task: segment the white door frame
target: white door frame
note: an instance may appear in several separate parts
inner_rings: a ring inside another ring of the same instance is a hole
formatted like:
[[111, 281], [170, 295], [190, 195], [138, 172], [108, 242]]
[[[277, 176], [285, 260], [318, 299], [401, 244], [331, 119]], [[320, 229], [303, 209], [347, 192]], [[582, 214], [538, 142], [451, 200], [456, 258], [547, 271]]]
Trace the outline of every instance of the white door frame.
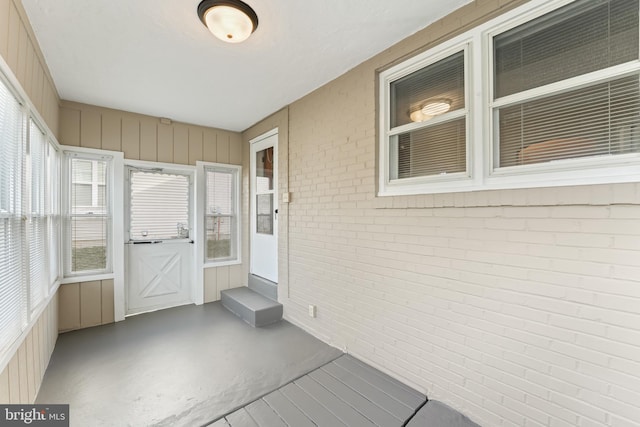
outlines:
[[[127, 308], [126, 295], [127, 291], [126, 286], [126, 280], [128, 273], [128, 262], [125, 249], [128, 239], [130, 200], [128, 177], [128, 166], [146, 169], [160, 168], [170, 171], [178, 172], [190, 175], [193, 184], [190, 191], [190, 203], [191, 219], [190, 238], [195, 241], [201, 237], [201, 226], [197, 220], [196, 203], [197, 192], [196, 189], [196, 166], [188, 165], [125, 159], [123, 169], [122, 167], [123, 201], [122, 217], [124, 223], [122, 237], [122, 258], [124, 265], [123, 279], [118, 283], [114, 283], [115, 309], [116, 313], [120, 315], [116, 320], [123, 320], [126, 315]], [[196, 245], [192, 243], [191, 256], [192, 279], [191, 299], [193, 303], [202, 304], [204, 294], [203, 286], [198, 287], [197, 274], [198, 276]]]
[[[253, 273], [253, 259], [255, 247], [254, 239], [256, 227], [256, 205], [255, 201], [256, 195], [256, 187], [254, 178], [256, 171], [256, 162], [254, 153], [252, 151], [255, 144], [275, 135], [276, 139], [274, 146], [274, 170], [273, 183], [274, 193], [273, 202], [274, 204], [272, 208], [277, 212], [279, 204], [278, 176], [279, 172], [278, 161], [278, 129], [277, 127], [249, 141], [250, 155], [250, 170], [249, 174], [250, 180], [250, 228], [249, 232], [250, 238], [250, 245], [249, 268], [250, 273]], [[278, 223], [277, 214], [274, 214], [273, 237], [275, 240], [276, 249], [275, 256], [275, 263], [276, 283], [278, 279]]]

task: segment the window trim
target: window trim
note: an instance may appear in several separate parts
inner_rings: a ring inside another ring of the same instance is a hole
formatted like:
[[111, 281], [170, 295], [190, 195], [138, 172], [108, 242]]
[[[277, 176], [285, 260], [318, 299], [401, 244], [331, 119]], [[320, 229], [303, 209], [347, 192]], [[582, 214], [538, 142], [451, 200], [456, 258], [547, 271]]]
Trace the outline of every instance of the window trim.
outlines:
[[[410, 194], [419, 194], [429, 192], [429, 187], [436, 185], [441, 186], [443, 191], [468, 188], [472, 180], [474, 165], [472, 154], [472, 138], [471, 125], [473, 121], [474, 101], [472, 97], [473, 91], [472, 40], [465, 34], [426, 51], [380, 72], [378, 80], [380, 86], [379, 107], [379, 187], [378, 196]], [[409, 123], [391, 128], [391, 95], [390, 87], [393, 82], [436, 63], [462, 51], [464, 60], [465, 100], [465, 108], [446, 113], [431, 120], [424, 122]], [[391, 180], [391, 162], [394, 157], [390, 150], [390, 138], [403, 133], [429, 128], [442, 123], [446, 123], [464, 117], [466, 121], [465, 131], [466, 135], [466, 170], [444, 176], [434, 175]]]
[[[600, 157], [567, 159], [558, 164], [543, 163], [500, 168], [494, 168], [494, 136], [495, 128], [493, 108], [518, 100], [516, 95], [526, 95], [539, 96], [550, 91], [568, 91], [577, 87], [566, 85], [567, 81], [573, 81], [577, 85], [585, 85], [591, 82], [640, 72], [640, 59], [547, 85], [505, 97], [493, 103], [493, 37], [499, 34], [573, 2], [575, 0], [532, 0], [434, 47], [388, 68], [379, 70], [377, 81], [378, 94], [377, 111], [378, 122], [377, 197], [531, 188], [640, 182], [640, 153], [621, 154], [604, 159]], [[385, 126], [389, 123], [389, 82], [420, 68], [420, 61], [434, 62], [455, 52], [456, 46], [468, 45], [468, 52], [465, 58], [465, 76], [467, 88], [467, 134], [468, 178], [456, 180], [438, 177], [430, 179], [419, 178], [412, 182], [389, 182], [388, 130]]]
[[[44, 131], [46, 144], [50, 144], [55, 150], [55, 162], [57, 166], [56, 174], [59, 184], [60, 174], [61, 147], [54, 134], [40, 114], [15, 75], [4, 59], [0, 55], [0, 82], [5, 85], [11, 94], [16, 98], [22, 113], [23, 139], [22, 162], [27, 162], [26, 153], [27, 136], [26, 127], [30, 118]], [[0, 348], [0, 371], [4, 370], [25, 340], [57, 294], [58, 289], [61, 283], [62, 272], [60, 263], [58, 263], [55, 280], [51, 283], [47, 282], [44, 297], [37, 307], [30, 307], [28, 300], [25, 300], [25, 321], [13, 340], [4, 347]], [[16, 207], [21, 215], [26, 212], [27, 194], [25, 189], [31, 184], [23, 179], [20, 185], [21, 199], [21, 204]], [[58, 210], [56, 214], [60, 215], [60, 190], [56, 189], [57, 193], [54, 199], [56, 206], [49, 206]], [[26, 293], [30, 283], [22, 281]], [[58, 224], [57, 229], [60, 236], [62, 225]], [[22, 177], [27, 177], [25, 168], [22, 170]], [[57, 241], [59, 250], [60, 237]], [[24, 268], [29, 268], [28, 262]], [[23, 244], [28, 243], [23, 240]]]
[[[539, 184], [534, 186], [547, 186], [552, 181], [571, 182], [563, 185], [579, 184], [569, 175], [582, 171], [588, 171], [588, 174], [580, 174], [582, 179], [591, 178], [594, 182], [585, 182], [584, 184], [612, 183], [605, 177], [636, 172], [638, 176], [638, 171], [616, 172], [617, 168], [636, 165], [640, 162], [640, 153], [619, 154], [608, 158], [596, 156], [565, 159], [554, 162], [541, 163], [503, 167], [496, 167], [496, 147], [499, 143], [497, 137], [498, 125], [496, 121], [498, 116], [494, 112], [499, 108], [563, 93], [640, 73], [640, 54], [638, 59], [530, 89], [495, 99], [493, 95], [495, 87], [493, 38], [501, 34], [569, 4], [576, 0], [564, 0], [525, 10], [517, 19], [509, 19], [503, 16], [498, 18], [499, 24], [491, 26], [484, 34], [487, 65], [484, 79], [486, 83], [486, 100], [483, 104], [485, 110], [488, 145], [487, 156], [489, 163], [487, 171], [487, 182], [502, 182], [506, 185], [516, 185], [523, 180], [518, 177], [534, 181]], [[594, 178], [604, 178], [603, 182], [599, 182]], [[542, 175], [550, 177], [545, 180]]]
[[[114, 164], [115, 160], [114, 156], [103, 150], [84, 149], [80, 150], [67, 148], [62, 151], [64, 164], [61, 184], [63, 200], [62, 219], [63, 275], [66, 283], [68, 279], [73, 279], [71, 283], [80, 281], [85, 282], [89, 278], [101, 277], [105, 276], [112, 277], [114, 270], [114, 211], [114, 179], [115, 171]], [[106, 265], [104, 269], [85, 270], [78, 272], [71, 271], [70, 266], [71, 261], [70, 257], [71, 245], [70, 236], [67, 236], [67, 222], [72, 217], [103, 217], [107, 219], [106, 245]], [[106, 213], [98, 215], [76, 214], [71, 214], [71, 194], [72, 180], [70, 163], [73, 158], [82, 160], [101, 161], [106, 161], [106, 185], [105, 196], [107, 200]]]
[[[208, 268], [242, 264], [242, 213], [241, 206], [242, 194], [241, 190], [242, 172], [242, 165], [236, 165], [199, 161], [196, 162], [197, 172], [197, 183], [199, 183], [198, 197], [196, 197], [198, 204], [197, 208], [198, 222], [201, 226], [200, 232], [197, 236], [196, 241], [200, 243], [201, 248], [197, 248], [197, 253], [203, 268]], [[216, 169], [231, 172], [234, 176], [234, 207], [236, 222], [235, 226], [236, 238], [236, 257], [232, 259], [226, 259], [218, 261], [210, 260], [206, 258], [206, 184], [206, 170]]]

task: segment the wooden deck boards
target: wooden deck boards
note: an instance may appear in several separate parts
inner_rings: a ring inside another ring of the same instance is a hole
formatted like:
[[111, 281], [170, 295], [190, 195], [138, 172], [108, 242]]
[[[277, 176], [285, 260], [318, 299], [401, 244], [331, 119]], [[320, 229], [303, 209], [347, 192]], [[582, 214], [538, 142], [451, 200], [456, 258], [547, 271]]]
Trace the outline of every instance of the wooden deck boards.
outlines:
[[387, 427], [402, 426], [426, 402], [426, 396], [379, 371], [348, 355], [344, 355], [322, 367], [286, 385], [217, 421], [212, 426], [246, 427], [313, 427], [317, 426], [340, 427]]

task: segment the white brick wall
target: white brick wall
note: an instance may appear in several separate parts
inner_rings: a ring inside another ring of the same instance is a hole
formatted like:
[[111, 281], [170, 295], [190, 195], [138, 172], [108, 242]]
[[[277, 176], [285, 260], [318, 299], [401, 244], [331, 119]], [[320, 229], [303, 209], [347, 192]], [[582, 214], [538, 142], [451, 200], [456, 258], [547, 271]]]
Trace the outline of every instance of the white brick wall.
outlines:
[[[484, 426], [640, 426], [640, 184], [629, 184], [532, 189], [385, 198], [376, 198], [375, 70], [460, 30], [460, 26], [473, 25], [517, 2], [476, 1], [368, 61], [288, 107], [288, 163], [281, 163], [281, 186], [292, 192], [287, 225], [280, 224], [281, 252], [280, 278], [288, 284], [288, 297], [281, 294], [286, 318], [312, 333], [425, 392], [431, 398], [447, 402]], [[318, 318], [307, 316], [307, 304], [318, 306]]]

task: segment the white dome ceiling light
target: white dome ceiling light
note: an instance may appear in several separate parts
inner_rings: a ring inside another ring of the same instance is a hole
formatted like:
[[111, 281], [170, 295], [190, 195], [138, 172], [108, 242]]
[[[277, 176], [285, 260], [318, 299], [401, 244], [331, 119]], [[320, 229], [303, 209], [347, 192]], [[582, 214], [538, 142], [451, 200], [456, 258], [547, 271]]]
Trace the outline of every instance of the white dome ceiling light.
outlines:
[[221, 40], [230, 43], [239, 43], [247, 39], [256, 29], [258, 25], [258, 17], [254, 10], [247, 4], [239, 0], [203, 0], [198, 6], [197, 11], [199, 18], [212, 34]]

